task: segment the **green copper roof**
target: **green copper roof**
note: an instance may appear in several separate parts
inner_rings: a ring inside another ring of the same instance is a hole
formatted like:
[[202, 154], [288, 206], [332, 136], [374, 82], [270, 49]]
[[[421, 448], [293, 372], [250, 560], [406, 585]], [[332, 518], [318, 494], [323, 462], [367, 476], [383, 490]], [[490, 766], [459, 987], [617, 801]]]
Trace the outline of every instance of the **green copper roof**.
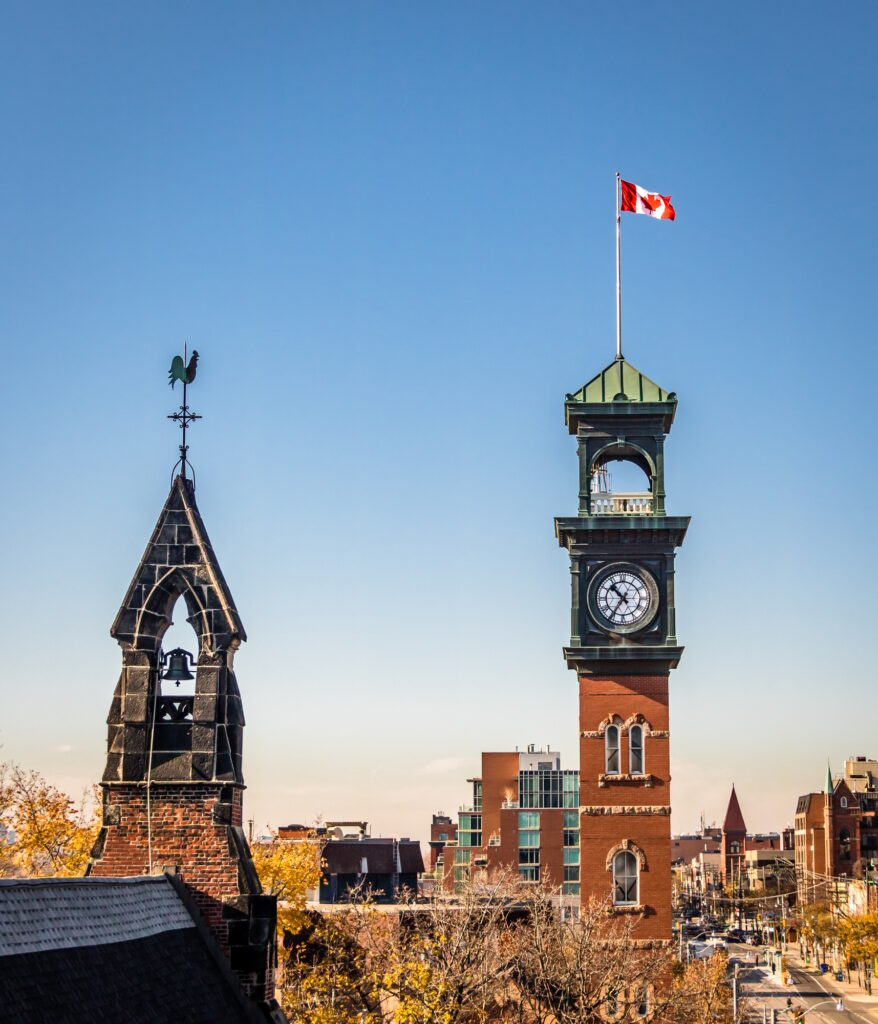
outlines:
[[829, 760], [827, 763], [827, 769], [826, 784], [825, 793], [831, 796], [834, 792], [834, 786], [832, 778], [831, 770]]
[[567, 396], [568, 402], [589, 403], [609, 403], [615, 401], [623, 401], [649, 403], [676, 401], [676, 395], [661, 388], [624, 359], [615, 359], [611, 364], [585, 384], [580, 390]]

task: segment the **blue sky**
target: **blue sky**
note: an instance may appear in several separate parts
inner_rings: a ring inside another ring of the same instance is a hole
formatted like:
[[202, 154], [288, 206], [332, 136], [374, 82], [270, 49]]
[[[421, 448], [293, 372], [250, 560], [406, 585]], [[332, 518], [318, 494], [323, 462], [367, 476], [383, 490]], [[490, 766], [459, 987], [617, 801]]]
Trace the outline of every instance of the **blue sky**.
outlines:
[[250, 637], [235, 662], [246, 706], [247, 811], [260, 826], [323, 817], [369, 817], [377, 833], [425, 835], [432, 811], [457, 809], [482, 750], [549, 742], [576, 766], [576, 682], [560, 656], [569, 626], [567, 558], [553, 539], [552, 516], [576, 510], [576, 453], [563, 425], [563, 400], [614, 356], [613, 172], [674, 197], [674, 224], [627, 216], [623, 225], [624, 354], [681, 401], [667, 449], [668, 511], [694, 517], [678, 566], [678, 633], [687, 650], [671, 685], [674, 829], [721, 817], [734, 780], [748, 824], [761, 830], [791, 821], [796, 795], [821, 784], [827, 758], [876, 753], [874, 678], [874, 233], [868, 186], [877, 157], [872, 43], [878, 28], [875, 6], [726, 5], [482, 4], [5, 4], [0, 35], [0, 343], [3, 349], [0, 456], [7, 497], [0, 507], [0, 612], [4, 626], [0, 757], [17, 759], [75, 790], [99, 777], [119, 653], [107, 631], [168, 490], [177, 437], [165, 417], [176, 405], [164, 375], [186, 339], [202, 356], [191, 404], [204, 417], [191, 434], [199, 504]]

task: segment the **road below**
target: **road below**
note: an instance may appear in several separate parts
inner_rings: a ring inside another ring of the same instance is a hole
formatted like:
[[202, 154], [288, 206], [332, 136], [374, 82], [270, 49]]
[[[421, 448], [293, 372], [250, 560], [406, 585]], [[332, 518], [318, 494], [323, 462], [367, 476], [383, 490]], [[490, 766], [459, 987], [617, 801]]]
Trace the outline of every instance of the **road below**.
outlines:
[[[749, 1019], [756, 1021], [762, 1020], [764, 1011], [766, 1020], [771, 1024], [772, 1010], [777, 1010], [778, 1024], [790, 1024], [794, 1018], [792, 1011], [801, 1006], [806, 1012], [805, 1021], [814, 1024], [878, 1024], [878, 996], [871, 996], [855, 984], [835, 981], [834, 977], [807, 970], [793, 956], [786, 958], [791, 984], [783, 985], [778, 974], [772, 974], [770, 967], [764, 964], [756, 966], [748, 961], [752, 953], [730, 949], [730, 964], [738, 964], [740, 997], [746, 1001]], [[839, 999], [843, 1000], [844, 1010], [838, 1011], [835, 1005]], [[792, 1000], [792, 1007], [788, 1007], [787, 999]]]

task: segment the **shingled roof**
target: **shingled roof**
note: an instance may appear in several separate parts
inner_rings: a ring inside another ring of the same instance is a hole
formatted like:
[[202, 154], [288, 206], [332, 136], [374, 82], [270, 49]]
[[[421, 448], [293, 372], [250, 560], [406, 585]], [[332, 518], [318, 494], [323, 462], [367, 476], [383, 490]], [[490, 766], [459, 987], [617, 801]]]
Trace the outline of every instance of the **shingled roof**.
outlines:
[[234, 1024], [284, 1019], [248, 1000], [180, 882], [170, 876], [151, 877], [59, 879], [13, 879], [0, 881], [0, 1022], [23, 1024], [51, 1021], [55, 1024]]

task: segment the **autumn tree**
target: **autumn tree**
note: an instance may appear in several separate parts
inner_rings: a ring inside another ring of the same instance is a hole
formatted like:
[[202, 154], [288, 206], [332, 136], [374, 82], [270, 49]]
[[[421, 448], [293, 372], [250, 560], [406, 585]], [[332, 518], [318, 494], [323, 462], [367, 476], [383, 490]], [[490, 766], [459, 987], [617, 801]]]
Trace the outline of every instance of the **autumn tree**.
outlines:
[[308, 891], [317, 887], [320, 875], [320, 842], [313, 837], [294, 840], [280, 839], [275, 832], [270, 840], [254, 843], [251, 852], [264, 892], [277, 897], [278, 905], [277, 921], [279, 945], [283, 943], [284, 933], [295, 933], [307, 924], [306, 900]]
[[802, 913], [801, 932], [811, 948], [816, 954], [825, 959], [828, 951], [836, 942], [838, 938], [838, 923], [830, 905], [824, 902], [817, 902], [803, 906]]
[[604, 902], [587, 903], [579, 916], [561, 916], [556, 890], [520, 881], [513, 875], [472, 881], [453, 895], [439, 892], [425, 897], [403, 896], [398, 904], [383, 907], [365, 900], [348, 905], [322, 908], [306, 929], [290, 940], [281, 997], [289, 1017], [305, 1024], [480, 1024], [490, 1021], [511, 1020], [533, 1024], [618, 1024], [645, 1018], [665, 1024], [731, 1024], [731, 995], [724, 956], [706, 966], [699, 964], [675, 977], [673, 952], [668, 944], [638, 941], [631, 916], [615, 917]]
[[854, 963], [858, 965], [874, 962], [878, 956], [878, 913], [873, 912], [844, 918], [838, 922], [838, 937], [845, 954], [845, 960], [848, 965]]
[[[728, 960], [726, 956], [718, 952], [708, 958], [696, 959], [685, 965], [678, 965], [672, 990], [668, 1018], [676, 1024], [735, 1024], [732, 990], [728, 972]], [[745, 1008], [741, 1000], [738, 1009], [738, 1021], [743, 1018]]]
[[621, 1021], [641, 1018], [666, 1019], [670, 1004], [673, 957], [668, 945], [638, 942], [634, 933], [634, 918], [612, 916], [608, 902], [592, 899], [585, 903], [577, 916], [562, 916], [549, 890], [531, 886], [524, 891], [523, 908], [526, 913], [513, 931], [514, 968], [529, 1020], [559, 1024], [579, 1024], [584, 1021]]
[[94, 793], [86, 793], [78, 803], [48, 782], [39, 772], [25, 769], [13, 763], [4, 763], [0, 768], [0, 876], [78, 876], [84, 874], [90, 852], [99, 831], [98, 802]]

